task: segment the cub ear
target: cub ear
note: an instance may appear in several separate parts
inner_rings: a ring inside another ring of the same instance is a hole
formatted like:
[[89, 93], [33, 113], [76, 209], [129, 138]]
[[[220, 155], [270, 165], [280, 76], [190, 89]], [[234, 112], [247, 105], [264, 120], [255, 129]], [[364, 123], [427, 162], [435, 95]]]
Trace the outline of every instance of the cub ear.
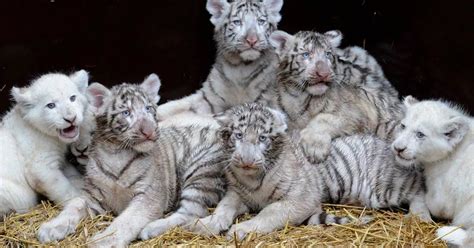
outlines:
[[159, 78], [155, 73], [151, 74], [142, 82], [140, 86], [145, 92], [153, 103], [156, 104], [159, 102], [160, 98], [159, 94], [159, 90], [161, 86], [161, 82]]
[[275, 127], [274, 130], [278, 133], [285, 133], [287, 130], [287, 118], [285, 114], [277, 110], [270, 108], [267, 109], [272, 113], [272, 114], [274, 118], [274, 123]]
[[220, 21], [229, 7], [229, 3], [225, 0], [208, 0], [206, 6], [206, 8], [211, 15], [211, 17], [210, 21], [216, 26]]
[[24, 108], [27, 107], [31, 106], [31, 103], [32, 99], [31, 94], [27, 87], [21, 88], [16, 87], [12, 87], [11, 92], [11, 94], [13, 98], [18, 104]]
[[443, 131], [444, 136], [448, 139], [449, 143], [450, 143], [454, 146], [460, 143], [463, 139], [469, 130], [469, 122], [465, 117], [461, 116], [451, 118], [447, 123], [444, 124]]
[[228, 141], [232, 133], [232, 131], [230, 127], [228, 126], [230, 125], [232, 120], [230, 116], [232, 114], [230, 110], [228, 110], [215, 115], [214, 114], [214, 119], [217, 121], [220, 126], [219, 131], [219, 135], [223, 141], [224, 140], [226, 142]]
[[92, 110], [94, 113], [98, 113], [100, 108], [104, 105], [105, 101], [105, 99], [111, 95], [111, 91], [101, 84], [95, 82], [90, 85], [87, 89], [87, 98], [89, 102], [92, 106]]
[[281, 19], [280, 11], [283, 5], [283, 0], [264, 0], [264, 4], [268, 12], [269, 16], [269, 22], [272, 23], [278, 23]]
[[279, 30], [277, 30], [271, 34], [269, 40], [271, 45], [274, 47], [277, 54], [281, 55], [283, 51], [288, 50], [290, 44], [293, 40], [293, 36], [283, 31]]
[[69, 77], [77, 86], [80, 92], [84, 94], [85, 92], [86, 94], [87, 85], [88, 87], [89, 76], [88, 72], [84, 70], [80, 70], [70, 75]]
[[339, 46], [341, 42], [343, 37], [341, 32], [338, 30], [331, 30], [333, 31], [329, 31], [325, 33], [324, 34], [324, 35], [327, 39], [331, 45], [331, 46], [335, 48]]
[[419, 100], [418, 100], [414, 97], [410, 95], [406, 96], [403, 101], [403, 102], [406, 107], [410, 107], [410, 106], [419, 102]]

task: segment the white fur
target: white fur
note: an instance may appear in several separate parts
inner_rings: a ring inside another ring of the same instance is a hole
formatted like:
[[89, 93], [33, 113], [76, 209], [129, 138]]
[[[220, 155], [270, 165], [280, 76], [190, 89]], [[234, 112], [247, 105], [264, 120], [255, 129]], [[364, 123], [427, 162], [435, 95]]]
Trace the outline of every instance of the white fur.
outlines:
[[[474, 189], [474, 123], [473, 119], [451, 104], [440, 101], [418, 101], [411, 97], [406, 97], [405, 102], [407, 112], [397, 137], [392, 146], [398, 161], [405, 164], [418, 163], [423, 165], [426, 178], [427, 193], [426, 198], [427, 205], [432, 215], [446, 219], [452, 219], [452, 224], [463, 228], [467, 231], [464, 241], [458, 240], [464, 237], [457, 232], [442, 238], [447, 241], [452, 239], [466, 247], [474, 247]], [[447, 229], [440, 229], [437, 234], [444, 235]]]
[[[14, 211], [21, 212], [27, 211], [37, 203], [37, 193], [42, 193], [58, 205], [80, 194], [64, 174], [75, 176], [74, 168], [65, 167], [66, 163], [64, 157], [68, 144], [79, 140], [80, 128], [84, 118], [84, 114], [87, 109], [87, 101], [83, 94], [88, 84], [88, 73], [82, 70], [70, 76], [62, 74], [47, 74], [33, 81], [30, 86], [23, 88], [12, 87], [12, 96], [17, 103], [9, 113], [4, 117], [0, 126], [0, 142], [3, 146], [0, 150], [0, 216]], [[64, 119], [69, 119], [77, 128], [70, 132], [61, 132], [72, 125]], [[51, 107], [54, 102], [54, 108], [47, 108], [48, 103]], [[75, 100], [70, 99], [75, 94]]]

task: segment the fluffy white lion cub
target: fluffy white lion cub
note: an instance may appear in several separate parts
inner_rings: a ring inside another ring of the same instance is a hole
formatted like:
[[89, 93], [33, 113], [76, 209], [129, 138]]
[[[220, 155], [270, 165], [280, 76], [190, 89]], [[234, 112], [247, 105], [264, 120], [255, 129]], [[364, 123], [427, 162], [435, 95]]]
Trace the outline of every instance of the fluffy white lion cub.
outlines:
[[17, 104], [4, 117], [0, 125], [0, 217], [13, 211], [24, 212], [37, 204], [37, 193], [41, 193], [58, 204], [79, 195], [79, 192], [62, 172], [71, 170], [63, 167], [66, 165], [65, 158], [68, 144], [78, 141], [85, 114], [87, 117], [87, 100], [84, 94], [88, 85], [88, 72], [81, 70], [69, 76], [62, 74], [46, 74], [33, 81], [30, 86], [19, 88], [13, 87], [11, 93]]
[[438, 236], [448, 242], [465, 247], [474, 247], [474, 123], [473, 118], [464, 113], [461, 109], [449, 103], [438, 101], [418, 101], [409, 95], [404, 102], [407, 108], [406, 116], [402, 121], [397, 135], [392, 147], [398, 161], [403, 164], [421, 164], [424, 168], [427, 189], [426, 202], [431, 214], [439, 218], [452, 219], [453, 226], [441, 227], [437, 232]]

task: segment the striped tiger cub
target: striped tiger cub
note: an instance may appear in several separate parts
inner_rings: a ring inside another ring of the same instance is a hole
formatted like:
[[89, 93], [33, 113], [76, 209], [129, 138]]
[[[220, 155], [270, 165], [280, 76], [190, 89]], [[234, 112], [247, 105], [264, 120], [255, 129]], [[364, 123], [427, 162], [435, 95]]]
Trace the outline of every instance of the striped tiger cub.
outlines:
[[280, 58], [280, 65], [278, 73], [278, 91], [274, 107], [279, 108], [288, 115], [291, 130], [301, 130], [301, 143], [304, 153], [312, 163], [324, 160], [328, 154], [332, 138], [366, 132], [375, 133], [383, 139], [391, 139], [393, 130], [402, 116], [402, 108], [397, 92], [385, 77], [381, 68], [372, 56], [360, 47], [351, 47], [344, 49], [338, 48], [342, 38], [340, 31], [330, 31], [323, 34], [315, 32], [305, 31], [299, 32], [293, 36], [282, 31], [276, 31], [271, 35], [270, 40]]
[[217, 47], [215, 63], [201, 89], [189, 96], [160, 105], [157, 110], [157, 115], [161, 121], [177, 114], [185, 112], [205, 115], [219, 113], [233, 106], [244, 103], [258, 101], [267, 102], [272, 98], [276, 80], [276, 73], [278, 66], [278, 58], [269, 42], [269, 36], [276, 28], [278, 23], [281, 19], [280, 11], [284, 0], [208, 0], [206, 7], [211, 15], [211, 21], [215, 27], [214, 39]]
[[[158, 127], [155, 111], [160, 81], [156, 75], [152, 74], [141, 85], [123, 84], [115, 86], [110, 90], [97, 83], [91, 85], [87, 91], [95, 108], [97, 125], [89, 152], [90, 156], [86, 171], [85, 187], [83, 196], [70, 201], [58, 216], [40, 227], [38, 237], [41, 242], [48, 242], [61, 239], [73, 232], [81, 219], [86, 216], [88, 207], [98, 213], [110, 211], [118, 215], [106, 230], [96, 235], [89, 241], [92, 246], [107, 247], [124, 247], [137, 237], [147, 224], [151, 223], [140, 236], [148, 238], [197, 218], [208, 215], [208, 208], [217, 204], [225, 193], [225, 182], [222, 170], [225, 150], [219, 140], [218, 129], [212, 126]], [[167, 212], [176, 211], [167, 218], [161, 219]]]
[[236, 237], [242, 240], [249, 232], [268, 233], [282, 228], [288, 223], [294, 225], [300, 224], [309, 218], [309, 224], [342, 223], [349, 222], [347, 217], [342, 218], [327, 214], [321, 209], [321, 203], [359, 204], [371, 208], [383, 208], [399, 206], [403, 203], [409, 203], [411, 213], [415, 213], [425, 220], [431, 219], [423, 200], [425, 189], [421, 172], [411, 167], [406, 167], [396, 164], [388, 143], [372, 135], [358, 135], [335, 139], [333, 143], [327, 160], [318, 166], [310, 165], [287, 132], [285, 117], [281, 112], [255, 104], [249, 104], [231, 109], [229, 114], [219, 118], [224, 124], [222, 137], [231, 153], [231, 161], [225, 170], [228, 186], [227, 192], [213, 214], [202, 219], [188, 227], [193, 231], [204, 235], [217, 234], [229, 228], [237, 216], [250, 211], [259, 213], [252, 219], [233, 225], [227, 233], [229, 238]]

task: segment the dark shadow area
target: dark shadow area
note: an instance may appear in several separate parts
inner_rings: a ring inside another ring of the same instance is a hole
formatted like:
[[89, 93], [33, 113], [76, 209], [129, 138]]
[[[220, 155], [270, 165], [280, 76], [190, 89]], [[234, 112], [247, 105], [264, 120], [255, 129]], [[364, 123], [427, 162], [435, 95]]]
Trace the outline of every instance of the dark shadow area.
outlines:
[[[92, 80], [108, 85], [124, 82], [140, 82], [147, 75], [155, 71], [161, 78], [163, 83], [161, 94], [163, 101], [177, 98], [192, 93], [206, 78], [214, 59], [213, 27], [209, 20], [209, 15], [205, 9], [205, 0], [176, 1], [172, 0], [149, 1], [113, 0], [109, 1], [95, 0], [68, 1], [62, 0], [12, 1], [0, 0], [0, 109], [1, 114], [11, 106], [9, 92], [12, 85], [22, 86], [41, 74], [54, 71], [69, 72], [84, 68], [92, 74]], [[342, 46], [353, 45], [364, 46], [377, 58], [389, 79], [403, 95], [411, 94], [421, 98], [443, 98], [458, 102], [472, 111], [474, 107], [474, 82], [472, 78], [474, 53], [473, 10], [474, 4], [473, 0], [448, 1], [434, 0], [408, 1], [352, 0], [317, 1], [313, 0], [285, 0], [282, 13], [283, 17], [280, 28], [291, 33], [301, 30], [325, 31], [338, 28], [345, 36]]]

